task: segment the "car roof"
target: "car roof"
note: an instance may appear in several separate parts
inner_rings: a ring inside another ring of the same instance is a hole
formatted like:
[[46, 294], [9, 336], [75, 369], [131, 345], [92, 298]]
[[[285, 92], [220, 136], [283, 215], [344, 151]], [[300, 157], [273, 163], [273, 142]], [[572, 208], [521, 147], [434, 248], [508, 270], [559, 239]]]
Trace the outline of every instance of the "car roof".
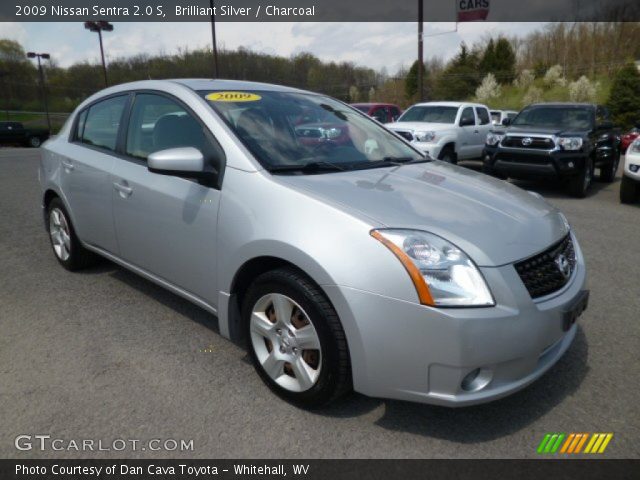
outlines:
[[281, 92], [296, 92], [313, 93], [307, 91], [291, 87], [280, 85], [265, 83], [240, 80], [214, 79], [205, 79], [193, 78], [191, 79], [169, 79], [168, 81], [181, 84], [193, 90], [218, 90], [222, 89], [237, 90], [255, 90]]
[[457, 107], [465, 106], [480, 107], [487, 108], [486, 105], [481, 104], [477, 103], [467, 102], [443, 101], [436, 101], [432, 102], [426, 102], [418, 103], [412, 106], [445, 106], [454, 107], [459, 108]]

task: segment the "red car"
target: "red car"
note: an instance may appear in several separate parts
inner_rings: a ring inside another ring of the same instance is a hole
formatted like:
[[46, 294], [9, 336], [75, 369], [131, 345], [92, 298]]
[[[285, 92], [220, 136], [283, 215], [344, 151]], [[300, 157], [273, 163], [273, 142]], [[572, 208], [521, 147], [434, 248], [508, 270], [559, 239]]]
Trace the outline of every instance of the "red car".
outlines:
[[640, 136], [640, 128], [634, 128], [621, 136], [621, 153], [625, 153], [630, 144]]
[[350, 105], [380, 122], [384, 124], [387, 123], [395, 122], [402, 113], [401, 109], [396, 105], [392, 104], [378, 103], [355, 103]]

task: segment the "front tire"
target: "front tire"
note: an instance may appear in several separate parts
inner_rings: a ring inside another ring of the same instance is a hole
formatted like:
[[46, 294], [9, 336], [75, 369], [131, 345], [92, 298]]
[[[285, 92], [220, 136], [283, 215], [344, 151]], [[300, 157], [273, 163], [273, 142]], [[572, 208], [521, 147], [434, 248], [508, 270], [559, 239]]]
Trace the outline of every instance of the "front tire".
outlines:
[[616, 173], [617, 172], [620, 160], [620, 153], [618, 152], [614, 155], [614, 159], [610, 163], [606, 165], [601, 167], [600, 172], [599, 179], [603, 182], [610, 183], [614, 181]]
[[94, 264], [97, 257], [82, 246], [76, 234], [67, 211], [62, 202], [59, 198], [54, 198], [48, 206], [47, 213], [49, 235], [52, 247], [57, 260], [66, 269], [72, 271], [83, 269]]
[[315, 408], [328, 404], [351, 390], [352, 386], [349, 354], [345, 334], [336, 312], [320, 289], [305, 276], [293, 269], [285, 268], [263, 273], [251, 285], [244, 298], [242, 316], [245, 328], [249, 353], [256, 370], [267, 386], [282, 398], [300, 407]]
[[453, 164], [457, 164], [457, 158], [456, 154], [454, 150], [451, 146], [445, 146], [441, 151], [439, 155], [438, 159], [445, 162]]
[[629, 204], [633, 203], [637, 200], [638, 196], [638, 184], [633, 180], [623, 175], [620, 188], [620, 199], [621, 203], [625, 204]]
[[36, 136], [31, 136], [27, 141], [29, 147], [35, 148], [39, 148], [41, 146], [41, 142], [42, 143], [40, 138]]
[[593, 173], [594, 167], [592, 158], [585, 159], [585, 164], [580, 174], [577, 175], [569, 180], [569, 193], [576, 198], [582, 198], [586, 197], [588, 190], [591, 185], [593, 178]]

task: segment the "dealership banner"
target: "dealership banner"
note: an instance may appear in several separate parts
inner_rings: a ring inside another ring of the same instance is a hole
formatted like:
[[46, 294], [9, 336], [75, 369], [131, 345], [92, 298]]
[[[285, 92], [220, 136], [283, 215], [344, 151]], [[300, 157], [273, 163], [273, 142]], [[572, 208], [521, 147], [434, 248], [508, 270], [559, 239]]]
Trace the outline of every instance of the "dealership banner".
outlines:
[[[417, 20], [418, 4], [417, 0], [198, 0], [1, 0], [0, 5], [0, 22], [67, 22], [97, 20], [116, 22], [210, 21], [214, 17], [216, 21], [231, 22], [413, 22]], [[461, 22], [483, 20], [495, 22], [582, 21], [615, 21], [630, 22], [640, 20], [640, 3], [635, 0], [534, 0], [516, 2], [512, 0], [424, 0], [424, 22]]]
[[407, 480], [418, 479], [494, 480], [500, 478], [517, 478], [521, 480], [551, 478], [555, 480], [566, 479], [577, 479], [584, 480], [609, 478], [618, 480], [637, 479], [640, 475], [640, 460], [587, 460], [569, 461], [547, 460], [302, 460], [163, 460], [129, 460], [121, 459], [99, 460], [6, 460], [0, 460], [0, 476], [1, 480], [72, 479], [80, 480], [133, 479], [250, 479], [256, 478], [267, 479], [293, 478], [309, 480], [376, 479], [384, 480], [397, 479]]

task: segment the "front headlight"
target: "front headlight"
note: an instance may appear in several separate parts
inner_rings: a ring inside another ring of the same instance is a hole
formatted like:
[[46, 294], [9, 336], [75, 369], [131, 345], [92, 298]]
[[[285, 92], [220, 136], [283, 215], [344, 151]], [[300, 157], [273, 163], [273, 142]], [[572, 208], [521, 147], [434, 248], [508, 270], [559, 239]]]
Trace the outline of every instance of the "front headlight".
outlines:
[[582, 138], [578, 137], [561, 137], [557, 139], [558, 144], [562, 149], [570, 151], [581, 150], [583, 143]]
[[479, 270], [467, 255], [456, 246], [438, 236], [422, 231], [397, 229], [372, 230], [371, 235], [390, 249], [403, 264], [410, 275], [422, 304], [441, 307], [453, 307], [491, 306], [495, 303], [487, 285]]
[[420, 142], [431, 142], [435, 141], [436, 137], [436, 133], [433, 131], [423, 131], [425, 132], [416, 131], [414, 134], [415, 139]]
[[633, 142], [629, 148], [630, 151], [634, 153], [640, 153], [640, 139], [638, 139]]
[[505, 135], [503, 134], [496, 133], [492, 132], [489, 132], [486, 139], [486, 144], [492, 146], [498, 145], [503, 139]]

